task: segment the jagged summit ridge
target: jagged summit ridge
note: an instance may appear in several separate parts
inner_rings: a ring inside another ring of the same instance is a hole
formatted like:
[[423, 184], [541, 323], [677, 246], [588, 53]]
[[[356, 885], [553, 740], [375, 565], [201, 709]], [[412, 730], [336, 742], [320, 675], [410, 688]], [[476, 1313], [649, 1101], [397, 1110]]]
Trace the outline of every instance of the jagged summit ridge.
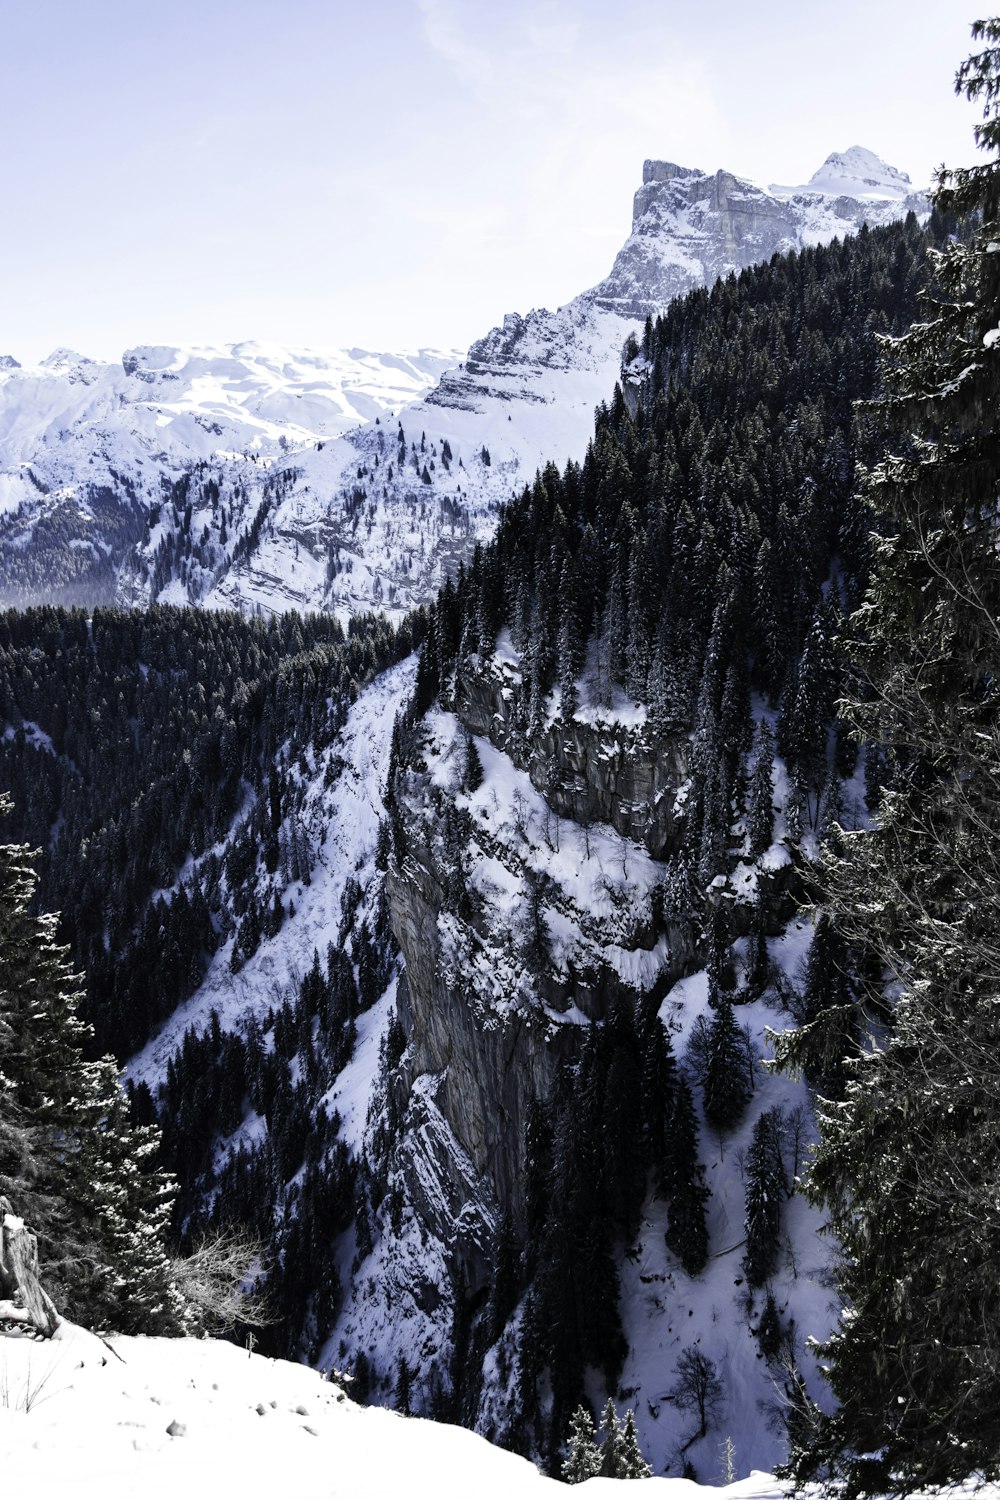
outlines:
[[634, 198], [632, 233], [617, 257], [610, 275], [588, 295], [599, 305], [634, 319], [659, 312], [673, 297], [774, 255], [857, 232], [863, 224], [873, 226], [890, 222], [911, 210], [925, 214], [929, 206], [925, 194], [914, 192], [909, 177], [862, 146], [852, 146], [847, 152], [831, 154], [804, 187], [764, 186], [722, 169], [712, 174], [665, 160], [647, 159], [643, 166], [643, 181]]

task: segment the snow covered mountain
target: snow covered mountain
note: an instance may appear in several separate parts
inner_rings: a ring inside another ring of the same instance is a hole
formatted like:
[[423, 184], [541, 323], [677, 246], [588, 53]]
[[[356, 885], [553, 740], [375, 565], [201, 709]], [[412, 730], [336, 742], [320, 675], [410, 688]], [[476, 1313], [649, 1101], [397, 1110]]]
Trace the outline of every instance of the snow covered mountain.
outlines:
[[[676, 828], [692, 798], [690, 736], [651, 731], [647, 706], [609, 693], [599, 641], [575, 686], [579, 706], [561, 717], [558, 699], [531, 704], [529, 658], [506, 629], [468, 655], [419, 727], [396, 719], [415, 685], [412, 657], [360, 688], [333, 740], [300, 724], [277, 753], [284, 788], [267, 780], [275, 859], [244, 827], [253, 794], [217, 845], [193, 854], [162, 894], [171, 905], [187, 881], [210, 894], [220, 937], [201, 982], [130, 1064], [130, 1077], [155, 1092], [190, 1037], [255, 1038], [260, 1057], [281, 1050], [295, 1088], [309, 1088], [309, 1119], [323, 1106], [359, 1172], [355, 1217], [323, 1239], [339, 1291], [307, 1327], [299, 1352], [324, 1368], [353, 1364], [371, 1399], [459, 1418], [498, 1440], [514, 1440], [522, 1307], [484, 1317], [504, 1217], [523, 1218], [524, 1125], [530, 1104], [549, 1100], [559, 1063], [577, 1055], [588, 1020], [607, 1019], [621, 999], [640, 998], [670, 1033], [702, 1114], [708, 981], [698, 937], [665, 915], [675, 895]], [[400, 608], [466, 547], [537, 442], [584, 421], [543, 394], [580, 395], [597, 376], [603, 338], [640, 325], [606, 305], [612, 278], [558, 314], [535, 315], [495, 335], [509, 353], [489, 367], [487, 345], [413, 408], [311, 447], [232, 453], [172, 479], [127, 572], [134, 595], [268, 604], [314, 597], [345, 611], [372, 599]], [[723, 1438], [737, 1472], [772, 1466], [782, 1452], [783, 1358], [806, 1334], [826, 1335], [837, 1313], [816, 1216], [794, 1186], [808, 1129], [806, 1089], [752, 1067], [748, 1113], [731, 1134], [703, 1132], [711, 1253], [700, 1275], [689, 1275], [667, 1244], [663, 1199], [645, 1197], [635, 1239], [621, 1246], [621, 1323], [627, 1348], [618, 1389], [638, 1404], [646, 1453], [657, 1466], [695, 1464], [703, 1478], [721, 1473]], [[812, 924], [783, 902], [803, 811], [781, 762], [774, 777], [774, 838], [757, 861], [740, 857], [704, 887], [734, 909], [733, 973], [745, 976], [753, 891], [774, 884], [774, 923], [759, 931], [774, 984], [740, 1006], [747, 1056], [760, 1058], [767, 1026], [782, 1026], [784, 995], [801, 992]], [[780, 1265], [771, 1282], [776, 1350], [765, 1350], [765, 1298], [742, 1275], [747, 1157], [765, 1115], [780, 1133], [783, 1218]], [[326, 953], [377, 976], [358, 1011], [355, 1052], [323, 1075], [312, 1052], [313, 1017], [298, 1005]], [[677, 1393], [682, 1357], [696, 1349], [728, 1378], [711, 1424], [699, 1432]], [[256, 1104], [210, 1139], [216, 1179], [278, 1130]], [[691, 245], [718, 245], [706, 228], [719, 181], [688, 173], [684, 220]], [[26, 713], [3, 734], [42, 755], [55, 753]], [[652, 174], [646, 214], [664, 210], [681, 178]], [[372, 968], [372, 935], [391, 929], [403, 952]], [[282, 1223], [297, 1223], [297, 1182], [280, 1175]], [[816, 1398], [821, 1384], [809, 1355], [801, 1376]], [[828, 199], [806, 186], [773, 201]], [[845, 792], [862, 804], [859, 779]], [[811, 510], [801, 531], [817, 534]]]
[[212, 477], [216, 485], [241, 489], [237, 475], [249, 475], [252, 488], [265, 489], [272, 466], [291, 451], [316, 448], [367, 421], [393, 413], [428, 388], [460, 357], [456, 351], [421, 350], [403, 355], [358, 349], [324, 352], [286, 350], [275, 345], [247, 342], [223, 348], [139, 347], [126, 351], [120, 364], [96, 361], [62, 348], [35, 366], [22, 366], [8, 355], [0, 360], [0, 600], [12, 604], [44, 599], [71, 602], [111, 601], [116, 595], [124, 556], [139, 543], [149, 549], [159, 510], [178, 484], [186, 493], [193, 475]]
[[409, 357], [350, 351], [328, 357], [247, 343], [224, 350], [135, 349], [124, 356], [121, 368], [58, 351], [33, 370], [0, 360], [0, 604], [39, 601], [199, 602], [209, 607], [334, 609], [345, 615], [374, 606], [397, 614], [429, 597], [474, 543], [491, 534], [499, 507], [547, 462], [581, 458], [592, 433], [594, 406], [611, 396], [627, 337], [681, 293], [764, 259], [928, 209], [905, 175], [862, 147], [831, 155], [804, 187], [762, 187], [724, 171], [709, 174], [663, 161], [647, 161], [634, 202], [632, 229], [607, 278], [560, 309], [514, 313], [470, 347], [467, 358], [425, 350]]

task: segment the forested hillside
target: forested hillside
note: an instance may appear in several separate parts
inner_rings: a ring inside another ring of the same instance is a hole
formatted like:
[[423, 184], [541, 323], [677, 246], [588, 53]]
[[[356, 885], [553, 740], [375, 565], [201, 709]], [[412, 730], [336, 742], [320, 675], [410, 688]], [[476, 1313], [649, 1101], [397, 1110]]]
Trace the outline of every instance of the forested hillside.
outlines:
[[[438, 1101], [461, 1149], [490, 1161], [481, 1211], [500, 1217], [509, 1241], [478, 1337], [484, 1368], [513, 1361], [520, 1372], [515, 1393], [487, 1405], [498, 1433], [555, 1455], [596, 1367], [617, 1390], [629, 1350], [621, 1328], [623, 1272], [642, 1222], [665, 1206], [667, 1265], [684, 1269], [674, 1297], [700, 1299], [692, 1284], [720, 1251], [730, 1179], [706, 1181], [704, 1129], [746, 1159], [745, 1321], [783, 1363], [792, 1400], [801, 1345], [768, 1293], [788, 1265], [780, 1204], [801, 1164], [786, 1142], [795, 1104], [758, 1076], [764, 1012], [808, 1017], [841, 981], [835, 935], [823, 927], [808, 967], [782, 967], [781, 936], [793, 906], [810, 892], [810, 867], [835, 819], [854, 825], [878, 805], [883, 763], [834, 728], [833, 705], [844, 684], [833, 637], [866, 588], [872, 515], [858, 493], [858, 467], [879, 457], [881, 439], [854, 407], [880, 390], [876, 335], [900, 333], [913, 319], [925, 270], [926, 232], [914, 220], [758, 267], [677, 302], [626, 354], [622, 387], [599, 413], [585, 463], [546, 469], [435, 605], [389, 801], [395, 848], [390, 903], [406, 961], [412, 1019], [401, 1077], [421, 1102], [444, 1055], [421, 1041], [431, 1011], [446, 1005], [452, 1034], [500, 1031], [536, 1090], [538, 1110], [487, 1077], [480, 1085], [486, 1116], [501, 1107], [516, 1123], [482, 1131], [457, 1096], [452, 1059]], [[583, 888], [602, 822], [620, 833], [629, 919], [588, 958], [585, 936], [599, 909]], [[489, 810], [519, 769], [547, 802], [553, 822], [506, 834]], [[587, 834], [580, 874], [568, 883], [559, 866], [572, 820]], [[437, 907], [440, 936], [435, 974], [413, 938]], [[676, 999], [675, 982], [705, 968], [702, 1007]], [[473, 1297], [482, 1275], [468, 1251], [462, 1267]], [[502, 908], [491, 910], [498, 860], [506, 872]], [[642, 876], [636, 842], [653, 856], [653, 874]], [[634, 953], [629, 965], [610, 958], [609, 942]], [[510, 976], [503, 996], [485, 973]], [[648, 1397], [650, 1376], [630, 1372]]]
[[[497, 535], [400, 634], [369, 618], [344, 633], [328, 618], [286, 616], [268, 623], [187, 611], [6, 614], [0, 621], [3, 778], [16, 797], [10, 831], [43, 847], [42, 891], [87, 975], [86, 1011], [102, 1043], [133, 1064], [135, 1117], [163, 1128], [162, 1162], [181, 1177], [175, 1232], [232, 1221], [250, 1226], [271, 1248], [266, 1280], [281, 1317], [270, 1347], [355, 1367], [363, 1395], [465, 1421], [556, 1466], [577, 1401], [628, 1392], [656, 1466], [710, 1468], [722, 1432], [737, 1433], [740, 1466], [774, 1461], [786, 1444], [777, 1407], [802, 1416], [818, 1385], [804, 1352], [805, 1319], [828, 1319], [827, 1262], [795, 1180], [810, 1133], [808, 1092], [762, 1074], [765, 1027], [810, 1018], [843, 984], [835, 931], [791, 922], [835, 819], [853, 827], [878, 806], [886, 765], [834, 727], [833, 706], [845, 683], [833, 638], [866, 589], [874, 515], [858, 494], [858, 468], [881, 457], [882, 436], [855, 404], [880, 394], [877, 334], [900, 334], [914, 318], [929, 246], [954, 228], [936, 214], [772, 261], [678, 301], [625, 351], [622, 384], [599, 410], [585, 462], [546, 470], [504, 513]], [[345, 789], [363, 757], [390, 759], [383, 827], [369, 811], [355, 825]], [[413, 699], [404, 658], [423, 643]], [[836, 1092], [843, 1077], [812, 1067], [809, 1078]], [[740, 1350], [725, 1365], [719, 1317]], [[407, 968], [395, 1014], [397, 944]]]

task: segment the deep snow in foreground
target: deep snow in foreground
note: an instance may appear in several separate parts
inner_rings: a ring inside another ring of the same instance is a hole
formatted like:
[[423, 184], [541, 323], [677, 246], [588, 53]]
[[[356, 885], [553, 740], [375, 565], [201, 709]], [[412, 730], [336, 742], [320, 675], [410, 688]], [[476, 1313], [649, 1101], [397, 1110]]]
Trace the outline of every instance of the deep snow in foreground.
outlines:
[[[566, 1493], [566, 1488], [542, 1476], [529, 1462], [496, 1448], [466, 1430], [356, 1405], [333, 1383], [304, 1366], [263, 1358], [230, 1344], [208, 1340], [116, 1338], [107, 1343], [66, 1322], [48, 1344], [15, 1333], [0, 1335], [0, 1465], [4, 1494], [110, 1500], [136, 1496], [190, 1500], [225, 1493], [249, 1500], [264, 1496], [364, 1500], [370, 1497], [501, 1500]], [[783, 1492], [772, 1477], [756, 1474], [724, 1491], [735, 1500], [770, 1500]], [[646, 1490], [676, 1500], [695, 1500], [702, 1487], [681, 1479], [649, 1480]], [[589, 1480], [585, 1495], [620, 1495], [618, 1480]]]

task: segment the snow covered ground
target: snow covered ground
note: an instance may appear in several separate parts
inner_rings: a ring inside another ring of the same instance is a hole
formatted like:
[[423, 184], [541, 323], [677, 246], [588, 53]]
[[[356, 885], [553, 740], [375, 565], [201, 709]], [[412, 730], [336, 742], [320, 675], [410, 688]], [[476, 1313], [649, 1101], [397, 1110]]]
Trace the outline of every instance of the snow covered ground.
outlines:
[[[317, 758], [308, 773], [308, 786], [300, 821], [316, 860], [308, 885], [295, 880], [282, 891], [286, 905], [295, 904], [276, 938], [262, 944], [236, 975], [231, 969], [232, 941], [218, 950], [198, 991], [173, 1013], [157, 1035], [131, 1060], [126, 1074], [135, 1081], [143, 1079], [156, 1086], [189, 1026], [204, 1030], [214, 1009], [226, 1031], [238, 1029], [241, 1021], [295, 996], [316, 950], [322, 955], [338, 935], [342, 914], [341, 902], [348, 879], [355, 879], [367, 895], [374, 880], [376, 844], [395, 716], [412, 691], [416, 668], [415, 655], [378, 676], [359, 696], [337, 741]], [[352, 1125], [351, 1143], [359, 1136], [380, 1039], [388, 1013], [388, 999], [363, 1020], [351, 1076], [332, 1102]]]
[[[496, 1448], [467, 1430], [355, 1405], [337, 1385], [303, 1366], [269, 1359], [218, 1341], [115, 1338], [109, 1344], [66, 1322], [48, 1344], [17, 1334], [0, 1334], [0, 1466], [4, 1493], [48, 1500], [70, 1495], [76, 1500], [173, 1500], [231, 1493], [243, 1500], [388, 1500], [407, 1495], [412, 1500], [515, 1500], [567, 1493], [523, 1459]], [[735, 1500], [773, 1500], [783, 1492], [771, 1477], [758, 1474], [721, 1492]], [[649, 1490], [670, 1500], [698, 1500], [702, 1488], [682, 1479], [649, 1480]], [[618, 1481], [594, 1479], [582, 1493], [589, 1496], [619, 1495]]]

